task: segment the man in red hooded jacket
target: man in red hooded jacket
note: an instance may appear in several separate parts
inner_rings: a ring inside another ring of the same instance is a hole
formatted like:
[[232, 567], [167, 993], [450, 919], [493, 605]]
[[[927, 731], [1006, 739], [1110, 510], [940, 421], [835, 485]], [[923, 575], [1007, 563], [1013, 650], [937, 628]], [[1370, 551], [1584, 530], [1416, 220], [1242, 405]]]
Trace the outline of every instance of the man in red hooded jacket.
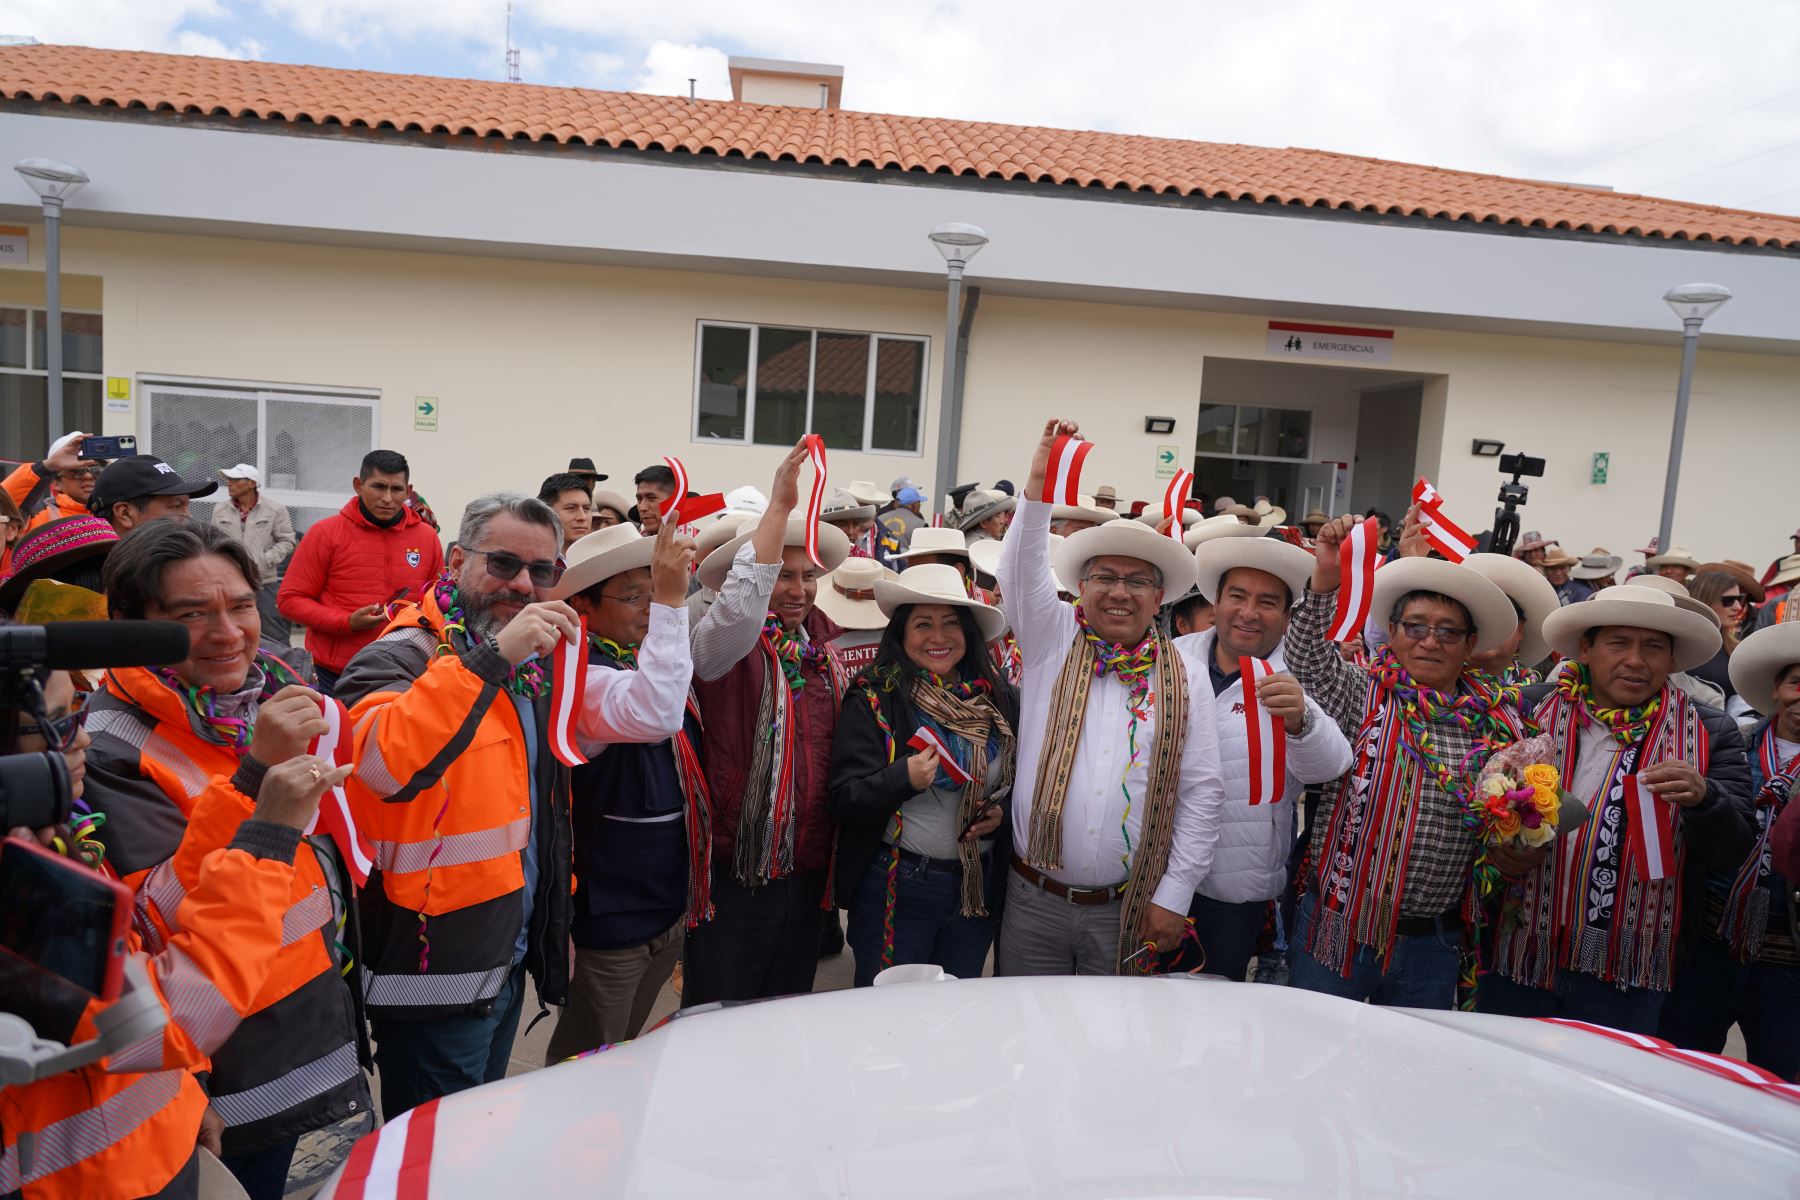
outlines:
[[306, 646], [317, 666], [318, 690], [329, 695], [352, 656], [377, 637], [387, 622], [388, 604], [417, 598], [443, 570], [442, 549], [436, 534], [405, 501], [410, 481], [407, 460], [397, 452], [377, 449], [365, 457], [353, 486], [355, 495], [338, 514], [316, 523], [303, 537], [280, 587], [278, 606], [282, 616], [306, 627]]

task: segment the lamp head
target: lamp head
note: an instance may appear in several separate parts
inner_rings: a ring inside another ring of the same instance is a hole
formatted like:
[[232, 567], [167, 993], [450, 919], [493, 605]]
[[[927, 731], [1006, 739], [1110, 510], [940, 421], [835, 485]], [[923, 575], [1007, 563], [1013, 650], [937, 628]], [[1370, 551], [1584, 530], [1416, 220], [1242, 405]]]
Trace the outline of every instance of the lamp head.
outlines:
[[1732, 295], [1729, 289], [1721, 285], [1702, 283], [1690, 283], [1673, 288], [1664, 295], [1665, 301], [1676, 315], [1684, 321], [1703, 321], [1730, 299]]
[[929, 235], [930, 240], [953, 270], [965, 265], [990, 241], [984, 231], [974, 225], [953, 222], [938, 225]]
[[18, 162], [14, 169], [37, 194], [42, 201], [60, 203], [72, 196], [90, 181], [88, 176], [78, 168], [52, 159], [32, 158]]

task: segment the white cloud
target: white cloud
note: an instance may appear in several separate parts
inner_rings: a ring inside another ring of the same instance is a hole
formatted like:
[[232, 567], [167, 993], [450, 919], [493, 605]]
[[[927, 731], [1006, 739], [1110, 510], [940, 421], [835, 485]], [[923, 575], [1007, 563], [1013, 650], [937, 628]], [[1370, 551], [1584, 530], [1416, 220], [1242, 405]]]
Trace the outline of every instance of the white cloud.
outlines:
[[631, 90], [645, 93], [686, 96], [689, 92], [689, 78], [694, 80], [695, 94], [700, 98], [729, 100], [731, 96], [726, 53], [714, 47], [658, 41], [650, 46], [644, 57], [642, 70], [631, 85]]
[[[31, 36], [44, 43], [77, 44], [106, 48], [167, 50], [185, 53], [212, 53], [208, 50], [186, 49], [180, 39], [180, 25], [193, 18], [217, 18], [224, 13], [216, 0], [0, 0], [0, 33]], [[227, 48], [217, 39], [208, 39], [221, 51]]]

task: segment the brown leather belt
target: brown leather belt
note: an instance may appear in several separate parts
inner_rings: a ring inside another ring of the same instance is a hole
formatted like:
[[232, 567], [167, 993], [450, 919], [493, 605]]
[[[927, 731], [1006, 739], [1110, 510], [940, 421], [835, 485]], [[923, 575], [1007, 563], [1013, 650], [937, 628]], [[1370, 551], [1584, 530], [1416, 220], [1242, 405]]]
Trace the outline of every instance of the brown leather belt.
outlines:
[[1045, 875], [1016, 856], [1012, 861], [1012, 870], [1030, 884], [1049, 894], [1065, 900], [1072, 904], [1088, 906], [1109, 904], [1123, 893], [1126, 884], [1098, 887], [1079, 887], [1067, 885]]

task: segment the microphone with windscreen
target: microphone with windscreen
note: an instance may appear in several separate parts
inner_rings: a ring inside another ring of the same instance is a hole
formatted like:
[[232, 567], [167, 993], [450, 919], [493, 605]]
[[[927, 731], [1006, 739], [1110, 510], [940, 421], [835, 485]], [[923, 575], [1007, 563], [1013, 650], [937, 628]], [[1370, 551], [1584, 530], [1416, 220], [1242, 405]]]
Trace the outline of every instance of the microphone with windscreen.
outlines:
[[70, 621], [39, 625], [0, 626], [0, 674], [54, 670], [78, 670], [169, 665], [184, 661], [191, 651], [188, 630], [176, 622], [123, 620], [119, 621]]

